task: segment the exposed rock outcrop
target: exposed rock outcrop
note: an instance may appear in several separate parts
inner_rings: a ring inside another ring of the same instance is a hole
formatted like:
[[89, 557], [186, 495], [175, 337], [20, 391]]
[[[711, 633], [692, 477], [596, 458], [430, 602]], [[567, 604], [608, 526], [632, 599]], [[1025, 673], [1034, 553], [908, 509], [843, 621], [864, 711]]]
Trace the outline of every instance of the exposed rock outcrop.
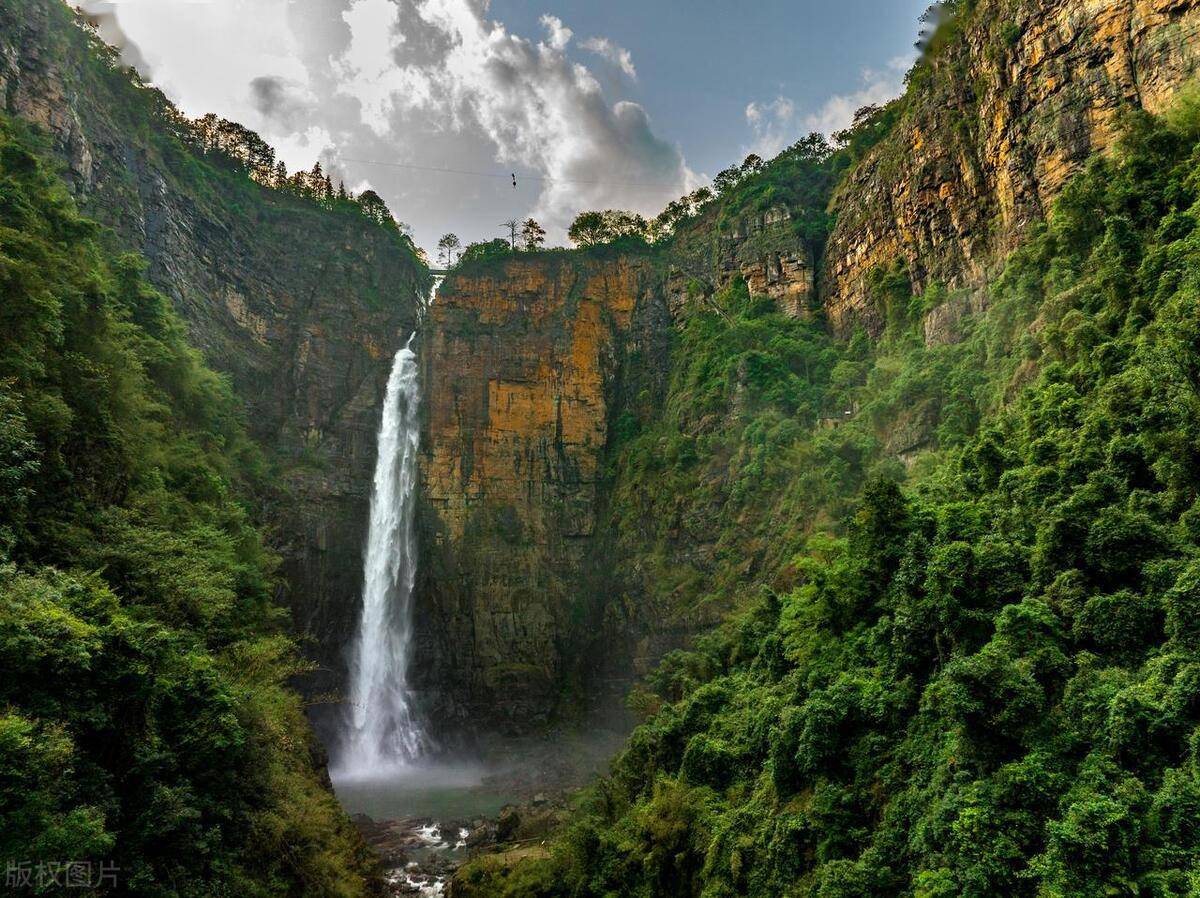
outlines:
[[718, 289], [724, 288], [736, 277], [743, 278], [752, 294], [774, 298], [784, 314], [797, 318], [807, 317], [812, 313], [815, 301], [815, 262], [811, 248], [792, 228], [792, 213], [786, 206], [777, 205], [763, 213], [742, 215], [727, 230], [719, 231], [711, 213], [690, 225], [686, 233], [678, 235], [671, 252], [674, 264], [666, 285], [670, 308], [676, 318], [689, 299], [689, 288], [694, 280]]
[[799, 319], [810, 313], [813, 300], [814, 264], [811, 250], [791, 229], [791, 214], [786, 207], [776, 206], [765, 213], [741, 218], [729, 233], [721, 235], [719, 267], [722, 286], [739, 274], [746, 282], [751, 294], [769, 296], [774, 299], [785, 314]]
[[658, 273], [648, 261], [634, 257], [594, 258], [550, 253], [519, 257], [450, 275], [434, 305], [421, 354], [430, 403], [422, 469], [426, 504], [418, 621], [419, 655], [433, 663], [414, 673], [443, 721], [469, 715], [476, 721], [519, 728], [546, 718], [587, 668], [604, 668], [590, 653], [606, 610], [593, 555], [603, 489], [605, 453], [624, 379], [633, 358], [643, 365], [663, 356], [670, 329]]
[[1066, 180], [1092, 153], [1112, 148], [1121, 109], [1140, 108], [1159, 113], [1200, 68], [1200, 0], [983, 0], [967, 20], [966, 33], [933, 59], [906, 100], [909, 108], [887, 140], [875, 147], [841, 187], [835, 205], [838, 221], [825, 255], [822, 303], [835, 329], [844, 334], [859, 322], [875, 333], [884, 323], [867, 290], [871, 270], [904, 260], [917, 290], [936, 280], [958, 287], [979, 283], [988, 265], [1012, 248], [1029, 223], [1041, 217]]

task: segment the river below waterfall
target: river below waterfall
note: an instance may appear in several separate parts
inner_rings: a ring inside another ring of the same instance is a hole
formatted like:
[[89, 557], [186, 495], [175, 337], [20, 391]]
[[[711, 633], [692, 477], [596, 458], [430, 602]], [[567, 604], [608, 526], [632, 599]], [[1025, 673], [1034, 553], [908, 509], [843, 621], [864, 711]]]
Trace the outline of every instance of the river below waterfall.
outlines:
[[487, 739], [477, 757], [418, 762], [370, 775], [351, 776], [335, 771], [333, 781], [336, 795], [367, 841], [380, 856], [395, 895], [440, 896], [454, 870], [478, 850], [492, 850], [513, 842], [538, 844], [564, 816], [567, 796], [602, 772], [625, 739], [625, 730], [592, 731], [585, 735], [566, 733], [517, 739], [502, 737]]

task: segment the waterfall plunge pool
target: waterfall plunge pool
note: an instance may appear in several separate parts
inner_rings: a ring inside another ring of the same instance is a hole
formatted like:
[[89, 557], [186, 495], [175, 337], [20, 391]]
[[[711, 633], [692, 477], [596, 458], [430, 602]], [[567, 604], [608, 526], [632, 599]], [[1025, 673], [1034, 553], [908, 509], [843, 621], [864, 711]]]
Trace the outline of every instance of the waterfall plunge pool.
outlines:
[[504, 805], [515, 800], [511, 790], [491, 776], [481, 763], [465, 761], [454, 763], [422, 762], [361, 774], [330, 773], [337, 797], [349, 814], [367, 816], [376, 821], [417, 818], [439, 821], [461, 821], [495, 816]]
[[481, 751], [477, 756], [441, 758], [410, 762], [363, 772], [331, 769], [330, 773], [337, 796], [347, 812], [381, 821], [409, 818], [426, 818], [442, 822], [494, 817], [505, 805], [528, 803], [542, 795], [560, 793], [586, 785], [620, 749], [629, 731], [622, 720], [614, 726], [599, 727], [586, 733], [562, 732], [517, 738], [502, 736], [480, 739]]
[[562, 732], [518, 739], [502, 736], [479, 739], [484, 757], [413, 761], [366, 772], [330, 770], [335, 793], [365, 839], [382, 860], [395, 894], [436, 898], [443, 894], [452, 872], [477, 850], [488, 850], [517, 838], [527, 844], [529, 831], [513, 832], [514, 820], [527, 827], [533, 821], [537, 838], [546, 838], [567, 807], [569, 794], [602, 771], [623, 742], [628, 729], [598, 729], [583, 734]]

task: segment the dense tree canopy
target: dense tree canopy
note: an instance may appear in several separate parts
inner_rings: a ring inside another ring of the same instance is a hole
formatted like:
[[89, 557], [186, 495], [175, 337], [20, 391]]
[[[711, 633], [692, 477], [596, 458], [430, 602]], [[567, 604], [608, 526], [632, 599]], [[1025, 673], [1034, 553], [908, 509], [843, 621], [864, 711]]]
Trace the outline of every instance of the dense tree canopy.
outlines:
[[602, 212], [584, 212], [579, 214], [568, 229], [568, 238], [579, 247], [589, 247], [612, 242], [626, 238], [645, 240], [650, 236], [649, 224], [644, 217], [637, 213], [615, 210], [607, 210]]
[[226, 381], [204, 366], [167, 301], [144, 281], [140, 257], [112, 256], [100, 248], [98, 227], [78, 216], [63, 187], [39, 163], [24, 127], [0, 117], [0, 553], [0, 858], [115, 865], [121, 895], [162, 896], [362, 894], [370, 867], [344, 817], [318, 778], [300, 701], [284, 683], [301, 668], [272, 599], [274, 559], [265, 549], [239, 498], [265, 472]]

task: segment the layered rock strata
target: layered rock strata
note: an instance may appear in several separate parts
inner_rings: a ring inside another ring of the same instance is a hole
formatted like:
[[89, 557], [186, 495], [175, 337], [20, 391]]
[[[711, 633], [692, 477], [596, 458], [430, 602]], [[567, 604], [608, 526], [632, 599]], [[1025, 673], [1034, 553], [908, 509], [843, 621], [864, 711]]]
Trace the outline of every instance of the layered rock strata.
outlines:
[[1013, 248], [1028, 225], [1042, 216], [1067, 179], [1092, 153], [1112, 149], [1123, 109], [1163, 110], [1200, 69], [1200, 0], [981, 0], [961, 36], [931, 61], [905, 99], [907, 110], [891, 135], [871, 151], [840, 188], [834, 205], [838, 221], [825, 253], [821, 302], [836, 331], [846, 334], [858, 323], [878, 333], [884, 318], [870, 294], [871, 271], [903, 262], [917, 291], [936, 280], [953, 287], [979, 284], [988, 267]]

